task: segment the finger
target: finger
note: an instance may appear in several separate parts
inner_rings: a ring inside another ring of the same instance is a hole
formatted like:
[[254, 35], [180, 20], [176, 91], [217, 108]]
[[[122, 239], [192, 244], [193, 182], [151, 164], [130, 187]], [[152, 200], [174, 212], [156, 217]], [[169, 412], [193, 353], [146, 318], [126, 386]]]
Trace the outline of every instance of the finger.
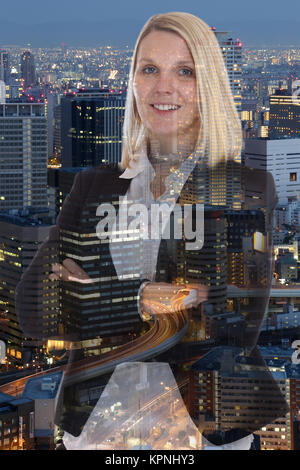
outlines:
[[197, 284], [199, 285], [190, 285], [190, 287], [193, 287], [193, 291], [194, 289], [197, 293], [197, 299], [199, 303], [202, 302], [206, 301], [208, 298], [209, 288], [206, 286], [201, 285]]
[[52, 267], [53, 273], [58, 276], [60, 280], [67, 281], [69, 280], [69, 277], [71, 274], [63, 265], [59, 264], [53, 264]]
[[59, 275], [52, 273], [49, 275], [49, 279], [52, 280], [59, 280]]
[[77, 263], [70, 259], [66, 258], [63, 262], [63, 266], [69, 271], [70, 275], [71, 278], [68, 280], [74, 280], [78, 282], [82, 281], [91, 280], [91, 279], [87, 274]]
[[93, 283], [94, 282], [92, 278], [88, 277], [84, 277], [84, 278], [79, 276], [75, 276], [71, 274], [68, 275], [68, 280], [72, 282], [76, 282], [80, 283], [85, 284]]
[[69, 272], [73, 274], [80, 275], [85, 274], [84, 270], [74, 261], [72, 259], [66, 258], [62, 263], [62, 264]]
[[195, 304], [193, 303], [197, 302], [198, 297], [198, 293], [196, 289], [192, 289], [189, 294], [189, 295], [184, 298], [182, 302], [184, 306], [184, 307], [189, 308], [189, 306]]

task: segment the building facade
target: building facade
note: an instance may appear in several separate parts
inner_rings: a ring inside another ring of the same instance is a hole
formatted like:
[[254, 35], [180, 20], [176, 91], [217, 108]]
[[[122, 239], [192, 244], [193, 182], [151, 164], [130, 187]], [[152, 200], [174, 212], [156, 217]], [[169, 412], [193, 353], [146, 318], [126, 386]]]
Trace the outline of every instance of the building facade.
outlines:
[[[0, 312], [1, 317], [0, 328], [0, 337], [6, 344], [8, 361], [23, 364], [31, 360], [33, 349], [41, 343], [35, 340], [42, 338], [29, 338], [24, 335], [16, 312], [15, 295], [16, 287], [39, 247], [49, 234], [49, 225], [41, 224], [38, 220], [28, 216], [1, 214], [0, 219]], [[40, 331], [44, 337], [55, 336], [58, 328], [57, 287], [48, 278], [51, 263], [56, 261], [55, 254], [48, 253], [48, 260], [40, 259], [40, 268], [43, 273], [38, 279], [38, 283], [34, 280], [21, 299], [23, 309], [30, 314], [38, 308], [42, 311]]]
[[121, 161], [122, 141], [122, 127], [124, 118], [125, 106], [125, 97], [123, 93], [110, 93], [109, 90], [102, 90], [92, 89], [90, 90], [82, 90], [76, 94], [65, 96], [61, 101], [61, 162], [63, 167], [77, 167], [96, 166], [102, 163], [115, 163]]
[[217, 39], [220, 45], [221, 49], [224, 59], [228, 75], [233, 96], [238, 112], [241, 112], [242, 106], [241, 86], [242, 68], [242, 44], [240, 40], [231, 38], [228, 32], [219, 32], [214, 30]]
[[47, 126], [44, 114], [44, 104], [18, 103], [7, 103], [0, 105], [0, 210], [1, 212], [13, 209], [22, 209], [28, 207], [34, 207], [38, 209], [47, 208]]
[[269, 137], [272, 139], [289, 137], [292, 138], [300, 138], [300, 101], [299, 97], [292, 96], [287, 90], [277, 90], [275, 94], [270, 96]]
[[298, 198], [300, 193], [300, 139], [281, 139], [275, 140], [259, 139], [245, 140], [245, 163], [247, 167], [262, 169], [272, 174], [275, 182], [277, 194], [279, 199], [279, 205], [287, 205], [290, 200]]
[[26, 89], [27, 87], [35, 85], [36, 81], [35, 67], [34, 58], [33, 54], [29, 51], [24, 51], [21, 55], [21, 77], [23, 81], [23, 88]]

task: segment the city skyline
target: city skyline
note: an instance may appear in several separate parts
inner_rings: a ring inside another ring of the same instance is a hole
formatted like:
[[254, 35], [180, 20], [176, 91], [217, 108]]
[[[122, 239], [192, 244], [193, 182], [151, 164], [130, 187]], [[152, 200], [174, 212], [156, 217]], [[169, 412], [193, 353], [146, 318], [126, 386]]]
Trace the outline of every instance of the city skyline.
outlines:
[[[117, 2], [102, 11], [102, 39], [91, 14], [97, 21], [102, 4], [88, 0], [78, 9], [77, 0], [57, 7], [56, 0], [43, 13], [36, 2], [30, 0], [13, 15], [8, 5], [1, 17], [11, 19], [0, 33], [0, 346], [0, 449], [13, 450], [76, 448], [113, 450], [130, 449], [190, 450], [229, 449], [238, 445], [253, 450], [295, 450], [300, 448], [300, 280], [300, 124], [299, 120], [300, 46], [264, 46], [259, 35], [257, 47], [248, 45], [245, 21], [262, 24], [261, 33], [271, 36], [266, 24], [282, 25], [298, 13], [286, 4], [283, 13], [275, 1], [260, 10], [255, 0], [242, 11], [236, 1], [198, 5], [188, 0], [184, 9], [202, 17], [213, 29], [221, 51], [214, 57], [216, 46], [200, 59], [203, 69], [210, 74], [210, 82], [198, 80], [200, 102], [207, 103], [207, 119], [219, 148], [215, 151], [211, 142], [199, 161], [193, 152], [179, 162], [165, 157], [163, 145], [152, 172], [142, 171], [130, 179], [122, 174], [118, 164], [135, 134], [122, 132], [126, 107], [130, 102], [131, 84], [128, 78], [134, 43], [113, 44], [110, 39], [131, 29], [133, 39], [152, 12], [179, 9], [178, 2], [133, 7], [135, 1], [119, 6]], [[187, 248], [188, 235], [185, 222], [174, 210], [166, 214], [160, 199], [203, 208], [202, 235], [196, 218], [196, 240], [202, 241], [200, 249]], [[154, 48], [161, 52], [150, 61], [172, 78], [166, 66], [177, 66], [178, 47], [171, 41]], [[156, 207], [171, 224], [170, 235], [156, 240], [151, 233], [158, 223], [151, 207]], [[177, 114], [179, 131], [181, 100], [178, 106], [164, 101], [152, 104], [155, 117]], [[222, 142], [221, 132], [236, 141], [236, 151], [225, 165], [219, 159]], [[79, 40], [97, 37], [97, 46], [75, 45], [59, 35], [66, 22]], [[183, 79], [181, 73], [184, 64], [168, 93], [188, 91], [192, 74]], [[128, 195], [131, 213], [136, 199], [146, 215], [132, 220], [126, 209]], [[177, 240], [174, 216], [184, 228], [184, 235]], [[111, 226], [108, 205], [118, 217], [115, 225]], [[147, 95], [144, 87], [137, 89], [137, 103]], [[21, 38], [23, 46], [9, 43], [11, 37]], [[47, 37], [57, 41], [49, 47], [42, 46]], [[85, 34], [86, 24], [95, 26], [88, 38]], [[11, 24], [26, 24], [27, 32]], [[126, 224], [120, 222], [120, 213], [126, 213]], [[286, 37], [279, 26], [278, 40]], [[193, 294], [198, 284], [197, 306]], [[37, 44], [28, 37], [33, 30]], [[142, 194], [135, 194], [135, 187], [142, 188]], [[152, 164], [150, 144], [147, 155]], [[240, 35], [231, 25], [238, 24]], [[221, 102], [227, 114], [218, 109]], [[138, 123], [137, 115], [130, 123]]]

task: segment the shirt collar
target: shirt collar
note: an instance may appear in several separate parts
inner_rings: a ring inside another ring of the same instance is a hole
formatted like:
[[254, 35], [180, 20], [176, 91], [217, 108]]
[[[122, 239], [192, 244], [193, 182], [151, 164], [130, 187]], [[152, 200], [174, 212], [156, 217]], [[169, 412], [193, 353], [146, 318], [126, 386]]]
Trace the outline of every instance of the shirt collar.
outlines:
[[119, 177], [119, 178], [130, 179], [134, 178], [136, 176], [149, 166], [151, 166], [152, 167], [147, 157], [145, 149], [144, 148], [138, 156], [133, 160], [130, 160], [129, 165], [129, 167], [125, 169], [125, 170]]
[[[118, 178], [132, 179], [142, 172], [146, 169], [153, 173], [154, 171], [152, 166], [147, 156], [146, 150], [144, 147], [134, 160], [130, 160], [129, 166]], [[179, 169], [178, 169], [172, 174], [167, 177], [165, 181], [172, 181], [176, 185], [181, 184], [182, 187], [189, 175], [193, 170], [195, 166], [199, 159], [199, 154], [194, 153], [184, 160]]]

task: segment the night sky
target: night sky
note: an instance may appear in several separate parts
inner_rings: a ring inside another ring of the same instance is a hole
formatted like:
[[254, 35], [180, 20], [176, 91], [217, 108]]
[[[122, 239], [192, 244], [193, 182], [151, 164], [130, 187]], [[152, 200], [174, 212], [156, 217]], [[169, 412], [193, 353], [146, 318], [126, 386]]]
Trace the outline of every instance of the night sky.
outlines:
[[38, 0], [15, 0], [11, 2], [6, 1], [1, 5], [0, 28], [0, 44], [24, 44], [31, 42], [33, 46], [54, 46], [59, 44], [63, 41], [71, 45], [95, 45], [100, 44], [105, 40], [116, 44], [123, 43], [132, 44], [139, 30], [147, 19], [154, 14], [169, 11], [187, 11], [200, 17], [210, 25], [215, 26], [219, 30], [231, 31], [233, 37], [238, 37], [248, 45], [300, 45], [300, 0], [252, 0], [248, 1], [240, 0], [152, 0], [148, 2], [140, 0], [131, 0], [127, 1], [119, 0], [52, 0], [45, 2]]

